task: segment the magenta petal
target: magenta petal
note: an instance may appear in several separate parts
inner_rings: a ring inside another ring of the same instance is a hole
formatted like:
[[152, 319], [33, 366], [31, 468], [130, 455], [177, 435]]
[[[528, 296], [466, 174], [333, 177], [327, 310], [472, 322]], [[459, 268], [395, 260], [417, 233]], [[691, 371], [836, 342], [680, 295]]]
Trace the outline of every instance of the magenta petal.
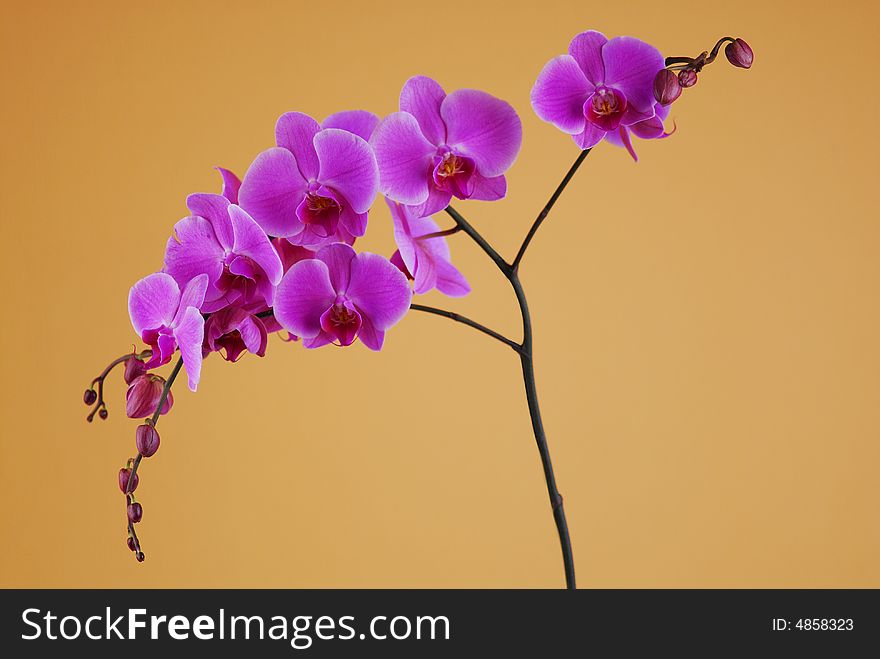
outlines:
[[333, 128], [345, 130], [354, 134], [360, 137], [366, 141], [370, 140], [372, 134], [379, 122], [379, 118], [373, 113], [363, 110], [352, 110], [339, 112], [328, 116], [321, 125], [322, 129]]
[[423, 203], [427, 199], [429, 190], [428, 181], [430, 172], [433, 168], [433, 158], [437, 148], [424, 137], [414, 116], [405, 112], [397, 112], [386, 117], [375, 130], [371, 139], [380, 173], [380, 191], [387, 196], [402, 203], [414, 205]]
[[416, 76], [409, 79], [404, 85], [400, 94], [399, 109], [414, 116], [419, 124], [422, 134], [432, 143], [438, 146], [447, 142], [446, 128], [440, 113], [440, 108], [446, 94], [440, 84], [426, 76]]
[[424, 217], [432, 215], [445, 209], [449, 205], [452, 198], [452, 192], [448, 190], [444, 190], [432, 185], [427, 199], [422, 204], [407, 206], [415, 217]]
[[200, 310], [204, 302], [206, 292], [208, 285], [208, 278], [206, 274], [201, 274], [189, 281], [182, 290], [180, 296], [178, 309], [172, 322], [172, 326], [178, 325], [187, 309], [191, 307]]
[[383, 257], [375, 254], [361, 253], [356, 256], [351, 264], [351, 276], [347, 296], [378, 330], [386, 330], [398, 322], [406, 313], [409, 308], [412, 292], [406, 278], [400, 270]]
[[605, 66], [603, 61], [602, 52], [603, 47], [608, 41], [603, 33], [596, 31], [587, 31], [575, 36], [569, 44], [569, 54], [576, 62], [587, 78], [594, 86], [602, 84], [605, 80]]
[[578, 135], [573, 136], [575, 143], [582, 149], [586, 149], [594, 147], [597, 144], [606, 136], [607, 132], [589, 122], [586, 122], [586, 126], [584, 131]]
[[186, 309], [174, 330], [174, 336], [177, 342], [187, 372], [190, 391], [196, 391], [199, 381], [203, 356], [202, 347], [204, 336], [204, 320], [197, 308], [191, 306]]
[[129, 312], [132, 325], [139, 336], [143, 336], [144, 330], [157, 329], [163, 326], [170, 327], [177, 309], [180, 296], [180, 291], [177, 283], [171, 276], [165, 273], [154, 273], [140, 280], [130, 289], [129, 298]]
[[241, 185], [241, 181], [236, 174], [229, 170], [221, 167], [214, 167], [221, 175], [223, 183], [222, 182], [221, 194], [228, 199], [230, 203], [238, 203], [238, 193]]
[[[368, 213], [357, 213], [350, 207], [344, 207], [340, 216], [340, 227], [337, 228], [337, 234], [339, 234], [341, 229], [352, 236], [356, 237], [360, 237], [365, 234], [368, 222]], [[344, 239], [340, 242], [346, 242]]]
[[279, 283], [283, 274], [281, 261], [275, 249], [262, 229], [243, 209], [236, 205], [230, 205], [228, 209], [234, 236], [234, 246], [232, 251], [236, 254], [248, 257], [260, 267], [273, 286]]
[[440, 292], [450, 297], [462, 297], [467, 295], [471, 292], [471, 288], [465, 277], [461, 273], [455, 266], [448, 262], [439, 262], [436, 274], [436, 289]]
[[656, 116], [651, 118], [634, 124], [629, 127], [633, 134], [642, 139], [655, 139], [664, 136], [664, 127], [661, 118]]
[[294, 264], [284, 276], [276, 291], [274, 306], [274, 314], [277, 321], [292, 334], [308, 339], [316, 337], [321, 332], [320, 317], [336, 300], [336, 292], [331, 285], [328, 267], [324, 262], [317, 259], [307, 259]]
[[358, 333], [358, 337], [365, 346], [371, 350], [376, 351], [380, 351], [384, 342], [385, 331], [377, 330], [368, 317], [362, 315], [362, 324]]
[[328, 275], [333, 290], [337, 293], [345, 293], [349, 287], [352, 262], [356, 255], [352, 247], [343, 243], [334, 243], [321, 249], [316, 253], [315, 258], [325, 263], [328, 269]]
[[586, 99], [592, 94], [594, 87], [571, 55], [562, 55], [549, 61], [539, 75], [531, 91], [531, 104], [536, 114], [543, 120], [551, 123], [561, 130], [569, 134], [576, 134], [583, 131], [585, 121], [583, 107]]
[[313, 180], [317, 177], [319, 166], [318, 157], [315, 151], [313, 140], [315, 135], [319, 132], [320, 126], [311, 116], [298, 112], [289, 112], [280, 116], [275, 125], [276, 144], [292, 153], [302, 177], [307, 180]]
[[164, 259], [164, 271], [175, 279], [179, 286], [184, 285], [199, 274], [206, 274], [211, 285], [220, 278], [223, 268], [224, 250], [218, 241], [212, 224], [204, 217], [192, 216], [178, 221], [174, 227], [174, 235], [168, 239]]
[[493, 201], [501, 199], [506, 196], [507, 184], [505, 176], [489, 177], [485, 177], [476, 172], [471, 179], [472, 189], [470, 199], [476, 200]]
[[222, 247], [227, 250], [232, 249], [232, 230], [227, 210], [230, 203], [227, 198], [221, 195], [205, 193], [197, 193], [187, 196], [187, 206], [193, 215], [203, 217], [210, 221], [217, 239]]
[[491, 177], [503, 174], [514, 162], [521, 146], [522, 136], [521, 122], [516, 112], [508, 103], [479, 90], [463, 89], [450, 93], [441, 105], [441, 115], [446, 123], [448, 144], [459, 154], [472, 158], [476, 164], [478, 172], [484, 176]]
[[245, 175], [239, 194], [240, 205], [269, 235], [283, 237], [293, 235], [301, 231], [302, 225], [296, 216], [296, 209], [307, 190], [307, 183], [300, 173], [295, 158], [291, 152], [282, 148], [271, 148], [257, 156]]
[[651, 116], [653, 112], [654, 99], [653, 92], [653, 81], [658, 71], [664, 68], [665, 60], [656, 48], [636, 38], [623, 36], [611, 39], [603, 48], [603, 57], [605, 64], [605, 83], [623, 92], [629, 105]]
[[378, 191], [379, 173], [374, 154], [369, 144], [359, 136], [341, 129], [329, 128], [319, 132], [313, 140], [320, 164], [318, 179], [321, 185], [329, 187], [340, 193], [357, 213], [363, 213], [369, 210]]

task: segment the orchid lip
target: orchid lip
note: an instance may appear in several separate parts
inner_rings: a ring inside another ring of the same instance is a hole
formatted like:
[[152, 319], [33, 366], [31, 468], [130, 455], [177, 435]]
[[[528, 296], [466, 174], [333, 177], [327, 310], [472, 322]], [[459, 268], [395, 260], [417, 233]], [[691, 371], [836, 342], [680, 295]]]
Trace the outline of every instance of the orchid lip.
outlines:
[[435, 157], [435, 166], [432, 173], [432, 179], [437, 188], [451, 193], [462, 200], [471, 196], [471, 180], [476, 168], [473, 159], [458, 155], [449, 149]]
[[584, 104], [584, 115], [589, 122], [601, 129], [607, 131], [615, 130], [621, 123], [628, 104], [626, 96], [618, 90], [610, 87], [599, 86]]

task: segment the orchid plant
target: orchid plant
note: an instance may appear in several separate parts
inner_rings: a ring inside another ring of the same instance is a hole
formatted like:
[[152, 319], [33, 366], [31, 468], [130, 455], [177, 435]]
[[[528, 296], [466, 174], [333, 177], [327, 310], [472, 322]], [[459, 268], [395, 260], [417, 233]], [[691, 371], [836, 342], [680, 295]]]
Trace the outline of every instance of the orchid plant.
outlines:
[[[539, 406], [534, 370], [533, 326], [518, 270], [535, 234], [591, 150], [604, 141], [622, 147], [637, 161], [632, 139], [662, 139], [672, 134], [664, 127], [671, 105], [723, 48], [730, 64], [749, 69], [754, 55], [745, 40], [725, 37], [697, 57], [663, 57], [656, 48], [634, 37], [608, 37], [591, 30], [574, 36], [566, 53], [547, 62], [531, 90], [531, 105], [538, 116], [572, 137], [580, 153], [534, 221], [512, 260], [506, 260], [450, 203], [452, 199], [493, 201], [506, 197], [506, 173], [515, 162], [523, 139], [520, 119], [512, 105], [483, 91], [462, 88], [447, 94], [438, 82], [421, 75], [408, 80], [401, 91], [398, 111], [382, 119], [364, 110], [338, 112], [320, 122], [301, 112], [283, 113], [275, 125], [275, 146], [257, 155], [242, 179], [220, 167], [221, 193], [196, 193], [186, 199], [189, 214], [177, 223], [166, 245], [163, 270], [144, 277], [131, 288], [128, 303], [132, 326], [146, 348], [127, 353], [110, 363], [83, 393], [89, 420], [108, 417], [103, 385], [114, 366], [124, 365], [127, 417], [146, 420], [136, 428], [136, 453], [118, 473], [118, 483], [125, 499], [128, 546], [139, 562], [145, 557], [136, 529], [144, 510], [135, 496], [141, 463], [159, 450], [158, 421], [173, 405], [172, 387], [184, 367], [190, 390], [197, 390], [203, 360], [214, 353], [233, 363], [246, 352], [263, 358], [270, 332], [314, 350], [327, 345], [349, 346], [359, 341], [374, 352], [382, 349], [386, 333], [412, 310], [442, 316], [470, 327], [512, 348], [521, 362], [526, 398], [561, 546], [567, 588], [575, 588], [574, 559], [561, 495], [557, 487]], [[462, 233], [477, 244], [512, 286], [522, 318], [522, 338], [517, 341], [458, 313], [412, 302], [414, 297], [435, 290], [454, 298], [471, 292], [464, 275], [452, 264], [447, 238]], [[370, 210], [380, 193], [390, 207], [397, 251], [389, 257], [356, 250], [356, 240], [366, 234]], [[453, 225], [444, 230], [432, 216], [445, 211]], [[167, 380], [155, 370], [175, 361]]]

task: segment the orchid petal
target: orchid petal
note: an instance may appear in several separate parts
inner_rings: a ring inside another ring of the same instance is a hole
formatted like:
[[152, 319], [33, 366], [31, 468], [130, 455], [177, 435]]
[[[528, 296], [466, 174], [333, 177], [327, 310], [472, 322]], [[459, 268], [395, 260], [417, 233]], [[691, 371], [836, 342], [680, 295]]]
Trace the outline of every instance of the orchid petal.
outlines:
[[196, 307], [188, 306], [174, 330], [174, 336], [178, 345], [188, 377], [188, 384], [191, 391], [196, 391], [199, 381], [203, 357], [202, 348], [204, 337], [204, 319]]
[[605, 81], [605, 65], [603, 61], [602, 52], [603, 47], [609, 40], [599, 31], [586, 31], [574, 37], [569, 46], [569, 55], [574, 59], [589, 81], [596, 87]]
[[170, 327], [177, 309], [180, 296], [180, 290], [176, 281], [169, 275], [161, 272], [152, 274], [135, 283], [130, 290], [129, 297], [129, 312], [132, 325], [139, 336], [143, 336], [144, 330], [157, 329], [163, 326]]
[[400, 93], [399, 109], [414, 116], [424, 136], [435, 145], [441, 145], [447, 142], [446, 127], [440, 113], [440, 108], [446, 94], [440, 84], [426, 76], [415, 76], [406, 81]]
[[412, 292], [406, 278], [401, 271], [382, 256], [368, 253], [360, 253], [351, 261], [351, 276], [347, 295], [363, 315], [367, 316], [374, 327], [379, 330], [387, 330], [401, 319], [408, 310], [412, 296]]
[[227, 251], [231, 249], [233, 244], [232, 229], [228, 214], [229, 200], [221, 195], [205, 193], [198, 193], [187, 196], [187, 206], [193, 215], [203, 217], [210, 221], [219, 244]]
[[230, 170], [220, 167], [215, 167], [222, 177], [222, 182], [221, 194], [228, 199], [230, 203], [238, 203], [238, 194], [241, 184], [241, 182], [237, 175]]
[[541, 119], [550, 123], [568, 134], [577, 134], [583, 131], [585, 120], [583, 109], [584, 104], [595, 87], [587, 78], [573, 57], [569, 55], [562, 55], [549, 61], [539, 75], [531, 91], [531, 103], [535, 112]]
[[503, 174], [514, 162], [520, 149], [522, 138], [521, 122], [515, 110], [506, 102], [482, 91], [469, 89], [462, 89], [451, 93], [442, 101], [441, 114], [447, 126], [447, 142], [457, 153], [471, 158], [475, 161], [478, 172], [484, 176], [491, 177]]
[[307, 189], [307, 183], [300, 173], [296, 160], [291, 152], [285, 149], [276, 147], [263, 152], [252, 163], [246, 174], [239, 192], [240, 205], [269, 235], [283, 237], [293, 235], [301, 231], [302, 225], [296, 215], [296, 209]]
[[321, 332], [320, 317], [335, 301], [336, 293], [331, 284], [328, 267], [323, 261], [316, 259], [307, 259], [294, 264], [282, 279], [276, 291], [274, 306], [274, 314], [277, 321], [290, 332], [306, 339], [316, 338]]
[[387, 196], [402, 203], [414, 205], [423, 203], [427, 200], [429, 191], [428, 180], [430, 172], [433, 168], [433, 158], [437, 148], [424, 137], [415, 116], [405, 112], [397, 112], [386, 117], [375, 130], [371, 139], [380, 173], [379, 190]]
[[179, 286], [183, 286], [192, 279], [201, 274], [207, 274], [210, 284], [215, 283], [222, 275], [225, 251], [218, 241], [213, 227], [208, 219], [198, 216], [191, 216], [182, 219], [175, 224], [173, 236], [168, 239], [164, 258], [164, 271], [175, 279]]
[[289, 112], [280, 116], [276, 123], [275, 129], [276, 141], [277, 146], [286, 149], [293, 154], [300, 173], [305, 180], [314, 180], [317, 176], [319, 168], [318, 156], [315, 151], [313, 140], [315, 136], [320, 130], [320, 125], [311, 117], [301, 112]]
[[329, 128], [319, 132], [313, 140], [320, 164], [318, 179], [322, 185], [329, 187], [339, 192], [357, 213], [363, 213], [369, 210], [378, 191], [379, 181], [379, 173], [374, 153], [369, 144], [359, 136], [341, 129]]
[[332, 128], [342, 129], [352, 133], [360, 137], [366, 141], [370, 140], [372, 134], [379, 122], [379, 118], [373, 113], [363, 110], [352, 110], [339, 112], [332, 114], [325, 119], [321, 126], [323, 129]]
[[622, 36], [611, 39], [602, 49], [603, 59], [605, 63], [605, 83], [623, 92], [627, 99], [628, 105], [633, 107], [649, 116], [653, 115], [654, 98], [653, 93], [653, 81], [655, 76], [665, 65], [665, 60], [657, 48], [636, 38]]
[[248, 257], [261, 268], [273, 286], [279, 283], [283, 274], [281, 260], [265, 233], [255, 221], [240, 207], [234, 204], [229, 206], [228, 212], [233, 229], [234, 241], [233, 253]]

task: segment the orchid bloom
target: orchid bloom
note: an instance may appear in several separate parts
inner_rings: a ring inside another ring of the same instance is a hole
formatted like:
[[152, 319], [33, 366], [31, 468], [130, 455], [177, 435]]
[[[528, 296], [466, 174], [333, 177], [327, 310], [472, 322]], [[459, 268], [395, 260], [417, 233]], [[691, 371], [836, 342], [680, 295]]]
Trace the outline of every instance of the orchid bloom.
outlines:
[[293, 244], [313, 248], [336, 242], [352, 243], [366, 231], [369, 210], [378, 191], [378, 171], [374, 154], [366, 140], [357, 133], [368, 135], [377, 118], [363, 111], [351, 111], [329, 116], [323, 127], [307, 115], [296, 112], [286, 113], [278, 119], [275, 130], [277, 146], [258, 155], [246, 173], [239, 192], [239, 199], [242, 206], [270, 236], [287, 238]]
[[142, 340], [152, 349], [152, 356], [145, 365], [149, 370], [169, 362], [178, 347], [188, 376], [189, 389], [196, 391], [199, 380], [202, 362], [202, 346], [204, 335], [204, 320], [200, 310], [203, 304], [208, 286], [208, 275], [200, 274], [188, 282], [181, 291], [175, 279], [167, 273], [153, 273], [139, 281], [131, 288], [129, 295], [129, 313], [133, 327]]
[[279, 283], [283, 273], [280, 259], [263, 230], [244, 210], [221, 195], [200, 193], [188, 196], [187, 205], [193, 214], [179, 221], [174, 228], [174, 235], [167, 241], [164, 271], [170, 275], [181, 285], [200, 274], [208, 275], [208, 286], [202, 311], [208, 313], [216, 311], [230, 305], [240, 306], [249, 311], [257, 311], [272, 306], [275, 286]]
[[341, 242], [324, 247], [313, 258], [296, 262], [284, 276], [277, 290], [274, 310], [277, 321], [292, 334], [303, 338], [305, 347], [314, 348], [335, 342], [342, 346], [349, 346], [358, 338], [370, 349], [378, 351], [382, 348], [385, 332], [402, 318], [409, 308], [412, 292], [406, 278], [399, 269], [382, 256], [365, 252], [357, 254], [353, 248]]
[[228, 307], [211, 315], [205, 322], [205, 333], [203, 349], [203, 355], [207, 356], [211, 352], [222, 352], [225, 360], [232, 362], [236, 362], [244, 351], [248, 351], [260, 357], [264, 357], [267, 344], [267, 329], [261, 318], [251, 314], [238, 307]]
[[425, 76], [416, 76], [406, 82], [400, 94], [399, 111], [386, 117], [375, 130], [371, 139], [380, 172], [380, 191], [390, 199], [414, 207], [414, 214], [419, 217], [431, 215], [444, 209], [453, 198], [497, 201], [506, 195], [507, 184], [504, 175], [516, 159], [521, 145], [522, 127], [517, 113], [508, 103], [479, 90], [461, 89], [447, 95], [439, 83]]
[[392, 257], [391, 262], [398, 266], [414, 282], [413, 286], [415, 294], [423, 294], [435, 289], [451, 297], [459, 297], [467, 295], [471, 289], [463, 275], [452, 265], [450, 251], [445, 236], [424, 237], [440, 231], [439, 226], [429, 217], [417, 218], [409, 207], [387, 200], [394, 223], [394, 236], [398, 249]]
[[620, 36], [609, 40], [600, 32], [588, 31], [575, 36], [569, 46], [569, 53], [555, 58], [546, 64], [537, 79], [531, 93], [532, 106], [539, 117], [572, 136], [581, 149], [592, 148], [604, 138], [627, 147], [632, 152], [628, 130], [641, 137], [663, 137], [662, 123], [656, 111], [653, 90], [654, 78], [665, 65], [665, 60], [656, 48], [636, 38]]

